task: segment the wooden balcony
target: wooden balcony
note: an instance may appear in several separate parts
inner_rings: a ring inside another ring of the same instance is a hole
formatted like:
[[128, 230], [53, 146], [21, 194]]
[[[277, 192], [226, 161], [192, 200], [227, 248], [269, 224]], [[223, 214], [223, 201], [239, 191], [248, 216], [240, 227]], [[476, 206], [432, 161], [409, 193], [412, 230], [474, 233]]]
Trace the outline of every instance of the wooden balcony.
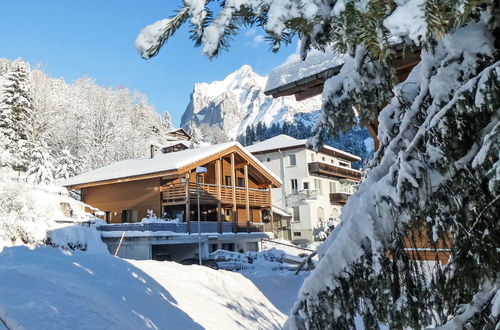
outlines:
[[348, 197], [349, 199], [350, 194], [344, 193], [330, 193], [330, 202], [331, 204], [340, 205], [344, 205], [347, 201]]
[[361, 173], [360, 171], [335, 165], [319, 162], [313, 162], [308, 164], [308, 169], [310, 174], [314, 174], [346, 179], [353, 181], [361, 181]]
[[[197, 190], [196, 183], [189, 183], [189, 188], [186, 187], [186, 184], [182, 183], [180, 184], [176, 184], [164, 186], [160, 188], [163, 205], [185, 204], [188, 199], [188, 196], [191, 201], [196, 201], [197, 197]], [[220, 185], [220, 187], [215, 184], [200, 184], [200, 201], [206, 204], [215, 204], [220, 200], [221, 204], [233, 204], [233, 187], [231, 186]], [[248, 201], [251, 206], [267, 206], [271, 205], [271, 195], [269, 189], [258, 189], [248, 188]], [[246, 200], [247, 188], [243, 187], [235, 187], [235, 197], [237, 205], [246, 205]], [[220, 198], [218, 198], [219, 190], [220, 189]]]

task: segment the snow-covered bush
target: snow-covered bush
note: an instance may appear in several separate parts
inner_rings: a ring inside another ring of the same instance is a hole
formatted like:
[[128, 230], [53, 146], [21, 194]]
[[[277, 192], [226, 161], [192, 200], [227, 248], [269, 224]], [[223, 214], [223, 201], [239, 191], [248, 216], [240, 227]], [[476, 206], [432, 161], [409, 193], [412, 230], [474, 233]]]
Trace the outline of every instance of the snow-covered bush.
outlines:
[[35, 245], [45, 242], [47, 238], [46, 232], [50, 227], [54, 220], [63, 217], [58, 200], [58, 194], [53, 191], [49, 186], [35, 186], [18, 179], [20, 174], [6, 169], [0, 169], [0, 245], [7, 245], [26, 244]]

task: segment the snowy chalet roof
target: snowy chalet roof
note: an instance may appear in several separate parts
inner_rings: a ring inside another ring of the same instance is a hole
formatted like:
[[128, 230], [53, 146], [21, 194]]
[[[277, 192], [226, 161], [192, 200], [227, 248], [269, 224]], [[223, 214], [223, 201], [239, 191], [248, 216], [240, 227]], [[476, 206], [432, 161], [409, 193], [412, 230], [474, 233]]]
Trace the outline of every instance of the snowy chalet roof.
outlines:
[[[298, 148], [307, 148], [307, 139], [298, 140], [294, 138], [287, 135], [282, 134], [261, 142], [259, 142], [254, 144], [246, 147], [247, 150], [254, 154], [258, 154], [278, 150], [282, 150]], [[332, 154], [336, 157], [342, 158], [351, 161], [358, 161], [362, 159], [360, 157], [344, 151], [334, 148], [330, 146], [324, 145], [319, 151]]]
[[[315, 50], [309, 52], [305, 61], [303, 61], [299, 58], [287, 62], [273, 70], [270, 74], [264, 91], [265, 95], [272, 95], [274, 99], [283, 96], [295, 95], [296, 100], [300, 101], [321, 94], [323, 89], [324, 82], [339, 73], [344, 63], [344, 55], [336, 53], [332, 49], [328, 49], [324, 52]], [[394, 39], [391, 49], [395, 52], [391, 61], [391, 65], [396, 69], [399, 81], [403, 81], [412, 69], [420, 60], [420, 48], [415, 46], [410, 41], [402, 41], [399, 39]]]
[[152, 158], [143, 158], [120, 161], [73, 177], [58, 183], [62, 186], [73, 186], [104, 181], [121, 179], [176, 170], [210, 157], [229, 149], [236, 147], [259, 166], [261, 170], [281, 184], [281, 180], [269, 170], [256, 158], [241, 145], [237, 142], [228, 142], [225, 143], [163, 154], [159, 154]]
[[309, 53], [305, 61], [303, 61], [299, 58], [288, 62], [274, 69], [269, 75], [265, 90], [265, 95], [271, 95], [275, 98], [288, 95], [296, 94], [296, 99], [299, 101], [309, 97], [309, 95], [301, 97], [300, 92], [304, 93], [307, 89], [314, 88], [319, 85], [323, 86], [325, 80], [339, 73], [344, 61], [344, 55], [339, 54], [332, 51], [323, 52], [315, 50]]

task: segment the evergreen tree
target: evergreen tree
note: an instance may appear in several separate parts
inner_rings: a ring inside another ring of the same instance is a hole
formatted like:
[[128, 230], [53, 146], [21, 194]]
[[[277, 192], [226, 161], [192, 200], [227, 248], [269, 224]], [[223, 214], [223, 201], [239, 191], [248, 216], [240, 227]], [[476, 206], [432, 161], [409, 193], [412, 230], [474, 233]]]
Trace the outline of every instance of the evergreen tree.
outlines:
[[245, 144], [246, 146], [251, 145], [256, 141], [254, 129], [252, 125], [250, 125], [246, 127], [245, 138]]
[[4, 148], [8, 149], [10, 156], [10, 165], [14, 170], [26, 172], [27, 168], [29, 155], [31, 147], [29, 141], [32, 135], [31, 119], [33, 108], [30, 86], [31, 82], [31, 73], [29, 65], [18, 59], [14, 62], [3, 76], [5, 81], [1, 87], [0, 102], [0, 134], [4, 135], [7, 141]]
[[173, 130], [173, 126], [170, 114], [168, 111], [165, 111], [164, 113], [164, 117], [163, 126], [165, 131], [168, 132], [172, 130]]
[[[446, 324], [446, 328], [489, 329], [498, 328], [499, 318], [500, 265], [498, 220], [500, 192], [500, 126], [498, 112], [500, 107], [499, 60], [500, 10], [498, 1], [489, 0], [411, 1], [360, 0], [344, 1], [286, 1], [249, 0], [220, 2], [220, 12], [215, 17], [209, 2], [186, 1], [183, 8], [164, 27], [163, 33], [155, 33], [159, 26], [145, 27], [138, 39], [153, 41], [136, 44], [144, 59], [156, 55], [163, 44], [185, 21], [193, 25], [192, 38], [208, 57], [218, 56], [243, 24], [255, 24], [264, 28], [275, 51], [298, 35], [301, 39], [300, 49], [303, 59], [311, 48], [325, 50], [329, 46], [346, 55], [340, 72], [325, 82], [323, 92], [323, 117], [316, 127], [314, 144], [320, 145], [331, 135], [348, 131], [359, 123], [364, 126], [378, 119], [380, 147], [373, 160], [366, 180], [343, 208], [340, 224], [328, 238], [322, 250], [324, 255], [319, 265], [305, 282], [286, 326], [291, 329], [354, 328], [354, 317], [360, 315], [368, 329], [377, 328], [381, 322], [394, 329], [415, 328]], [[436, 264], [433, 269], [423, 269], [422, 264], [411, 259], [405, 250], [405, 239], [415, 228], [426, 229], [432, 247], [451, 235], [449, 265]], [[422, 61], [402, 84], [394, 86], [395, 76], [391, 64], [395, 38], [420, 44]]]
[[264, 124], [260, 121], [259, 121], [256, 126], [255, 129], [255, 140], [257, 141], [261, 141], [265, 140], [265, 129], [266, 131], [265, 124]]
[[53, 163], [53, 159], [48, 152], [49, 148], [42, 141], [32, 145], [30, 149], [30, 155], [28, 164], [27, 169], [27, 176], [30, 181], [36, 184], [45, 183], [50, 183], [54, 182], [54, 178], [55, 168]]
[[71, 153], [68, 149], [63, 149], [60, 154], [57, 158], [57, 164], [55, 174], [55, 178], [58, 180], [63, 179], [67, 179], [78, 174], [79, 174], [79, 162]]

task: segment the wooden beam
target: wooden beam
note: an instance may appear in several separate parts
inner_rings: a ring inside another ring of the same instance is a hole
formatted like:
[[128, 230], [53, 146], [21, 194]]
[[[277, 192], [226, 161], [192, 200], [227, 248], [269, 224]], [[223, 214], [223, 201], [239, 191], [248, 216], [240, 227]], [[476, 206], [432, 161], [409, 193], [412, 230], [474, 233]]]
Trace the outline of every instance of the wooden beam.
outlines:
[[371, 136], [372, 136], [374, 143], [374, 151], [377, 151], [379, 148], [380, 142], [379, 144], [378, 135], [378, 120], [375, 119], [375, 120], [369, 123], [369, 125], [367, 125], [367, 129]]
[[221, 206], [221, 174], [222, 176], [221, 169], [221, 160], [217, 158], [215, 165], [215, 180], [217, 187], [217, 211], [218, 229], [219, 233], [222, 233], [222, 216], [221, 211], [222, 213]]
[[187, 224], [187, 232], [189, 233], [191, 232], [190, 223], [190, 194], [189, 190], [190, 178], [190, 174], [188, 171], [185, 176], [185, 185], [186, 203], [185, 220]]
[[236, 193], [236, 188], [235, 167], [235, 156], [233, 151], [230, 155], [231, 169], [231, 173], [232, 193], [232, 201], [233, 205], [232, 209], [233, 223], [233, 229], [236, 234], [237, 230], [237, 214]]
[[251, 220], [250, 213], [249, 197], [249, 193], [248, 170], [248, 164], [245, 164], [243, 170], [244, 168], [245, 186], [245, 201], [246, 211], [247, 225], [247, 229], [249, 233], [250, 231], [250, 218]]
[[272, 185], [269, 185], [268, 187], [270, 199], [269, 197], [269, 206], [270, 218], [271, 228], [273, 224], [273, 219], [272, 202]]
[[322, 94], [324, 85], [324, 81], [320, 84], [309, 88], [309, 89], [298, 92], [294, 95], [297, 101], [301, 101], [318, 95]]

